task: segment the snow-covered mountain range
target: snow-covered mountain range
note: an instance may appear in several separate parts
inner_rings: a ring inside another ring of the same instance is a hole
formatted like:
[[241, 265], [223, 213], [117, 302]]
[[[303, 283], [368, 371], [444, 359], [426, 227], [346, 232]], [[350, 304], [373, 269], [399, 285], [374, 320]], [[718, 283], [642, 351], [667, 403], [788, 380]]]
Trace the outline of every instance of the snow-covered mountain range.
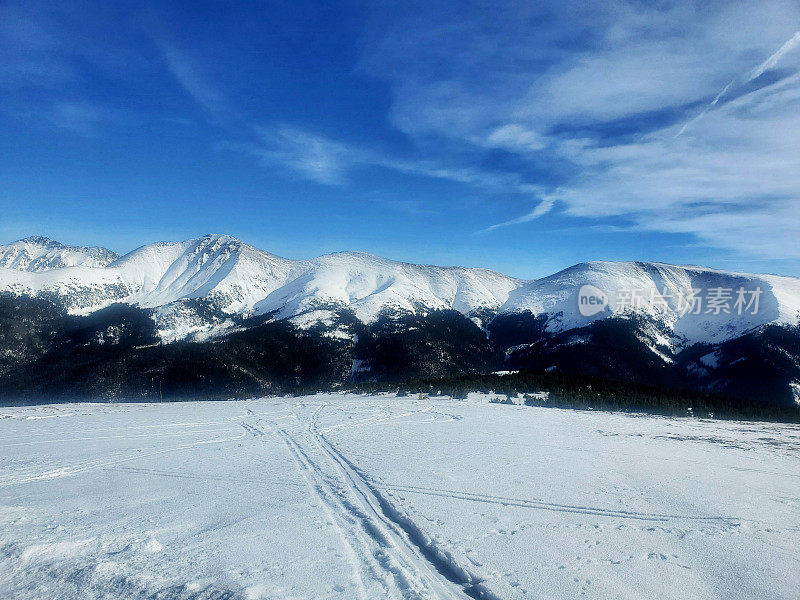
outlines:
[[[146, 245], [105, 264], [97, 257], [113, 256], [111, 252], [64, 246], [43, 238], [29, 238], [0, 248], [0, 257], [9, 256], [0, 272], [0, 290], [24, 295], [54, 297], [73, 313], [86, 314], [114, 303], [121, 302], [147, 308], [157, 308], [156, 315], [172, 325], [164, 334], [171, 339], [203, 329], [195, 315], [187, 314], [185, 300], [204, 299], [224, 314], [274, 315], [278, 318], [293, 318], [301, 325], [325, 322], [333, 310], [348, 308], [363, 322], [373, 321], [384, 310], [414, 312], [420, 310], [452, 309], [477, 319], [487, 311], [495, 312], [507, 299], [509, 292], [520, 285], [522, 281], [487, 270], [414, 265], [380, 258], [366, 253], [342, 252], [307, 260], [288, 260], [261, 250], [226, 235], [208, 235], [197, 239]], [[49, 256], [47, 269], [43, 262], [34, 268], [34, 260], [10, 260], [14, 256], [21, 257], [21, 247], [28, 257]], [[175, 316], [182, 312], [184, 324]]]
[[[595, 320], [625, 313], [638, 313], [659, 321], [668, 344], [678, 348], [700, 342], [717, 343], [737, 337], [767, 323], [800, 324], [800, 278], [758, 275], [654, 263], [628, 262], [592, 262], [579, 264], [542, 279], [525, 281], [483, 269], [412, 265], [358, 252], [341, 252], [307, 260], [287, 260], [224, 235], [208, 235], [194, 240], [149, 244], [120, 257], [105, 248], [66, 246], [42, 237], [31, 237], [0, 247], [0, 291], [56, 298], [73, 313], [86, 314], [117, 302], [157, 309], [156, 316], [173, 325], [164, 332], [172, 340], [213, 326], [199, 321], [186, 309], [186, 300], [204, 299], [224, 315], [273, 315], [279, 319], [289, 318], [301, 326], [328, 322], [337, 309], [351, 309], [362, 323], [372, 322], [383, 312], [452, 309], [485, 325], [487, 317], [527, 312], [546, 318], [545, 331], [556, 333], [584, 326]], [[588, 284], [607, 295], [607, 306], [594, 315], [584, 316], [579, 309], [579, 291]], [[721, 289], [725, 298], [718, 310], [709, 305], [711, 291]], [[744, 304], [736, 305], [738, 290], [745, 290]], [[708, 306], [687, 303], [693, 294]]]
[[[8, 304], [2, 315], [14, 331], [1, 350], [13, 358], [20, 342], [48, 365], [44, 352], [73, 348], [78, 339], [90, 357], [95, 344], [115, 343], [130, 332], [138, 349], [158, 342], [224, 340], [245, 357], [252, 341], [267, 339], [253, 329], [265, 323], [291, 323], [299, 334], [273, 328], [267, 337], [280, 345], [305, 331], [341, 345], [335, 348], [306, 341], [315, 359], [282, 355], [299, 365], [332, 365], [323, 379], [429, 376], [498, 368], [569, 372], [663, 385], [756, 395], [761, 381], [774, 382], [770, 395], [800, 402], [800, 279], [643, 262], [587, 262], [537, 280], [521, 280], [484, 269], [414, 265], [356, 252], [342, 252], [305, 260], [284, 259], [224, 235], [208, 235], [193, 240], [149, 244], [120, 257], [103, 248], [71, 247], [37, 236], [0, 247], [0, 297], [45, 300], [85, 321], [63, 322], [32, 306]], [[217, 355], [208, 348], [209, 373], [225, 365], [227, 381], [243, 376], [261, 385], [284, 372], [260, 373], [274, 363]], [[125, 353], [108, 362], [108, 380], [123, 385], [113, 373]], [[29, 315], [32, 330], [13, 315]], [[66, 369], [76, 360], [64, 355]], [[168, 361], [191, 360], [176, 354]], [[265, 357], [274, 351], [261, 346]], [[131, 307], [120, 312], [110, 306]]]
[[[583, 327], [594, 321], [616, 315], [637, 314], [658, 323], [667, 338], [663, 341], [675, 349], [681, 349], [696, 343], [718, 343], [735, 338], [766, 324], [793, 325], [800, 323], [800, 279], [773, 275], [761, 275], [723, 271], [693, 266], [676, 266], [660, 263], [595, 261], [579, 264], [542, 279], [526, 282], [513, 290], [498, 313], [506, 315], [529, 311], [534, 315], [546, 315], [546, 331], [556, 333]], [[591, 286], [605, 295], [608, 304], [594, 315], [583, 315], [580, 310], [580, 291], [585, 286]]]
[[[698, 267], [636, 262], [592, 262], [579, 264], [542, 279], [525, 281], [483, 269], [425, 266], [398, 262], [359, 252], [341, 252], [307, 260], [288, 260], [269, 253], [225, 235], [210, 235], [180, 242], [163, 242], [143, 246], [121, 257], [104, 248], [67, 246], [43, 237], [31, 237], [0, 247], [0, 291], [56, 298], [71, 312], [83, 315], [117, 302], [156, 309], [156, 316], [172, 326], [163, 330], [170, 340], [211, 328], [216, 323], [201, 323], [186, 307], [186, 300], [204, 299], [223, 315], [272, 315], [279, 319], [292, 319], [300, 327], [329, 322], [333, 311], [350, 308], [361, 322], [370, 323], [385, 311], [409, 312], [452, 309], [483, 324], [496, 313], [506, 316], [527, 312], [546, 318], [545, 330], [553, 334], [585, 326], [595, 320], [626, 313], [636, 313], [658, 321], [667, 344], [679, 348], [700, 342], [720, 343], [769, 323], [797, 325], [800, 321], [800, 278], [728, 272]], [[579, 291], [588, 284], [607, 295], [605, 309], [587, 317], [579, 311]], [[717, 302], [719, 310], [710, 305], [710, 292], [721, 288], [725, 303]], [[745, 290], [744, 304], [736, 305], [738, 290]], [[693, 296], [701, 302], [691, 306], [688, 301]]]

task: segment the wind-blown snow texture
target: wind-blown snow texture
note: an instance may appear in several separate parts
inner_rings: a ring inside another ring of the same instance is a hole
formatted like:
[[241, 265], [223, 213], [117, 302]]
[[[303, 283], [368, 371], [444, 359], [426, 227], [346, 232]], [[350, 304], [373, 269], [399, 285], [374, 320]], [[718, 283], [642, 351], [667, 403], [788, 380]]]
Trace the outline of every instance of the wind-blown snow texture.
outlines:
[[[595, 262], [580, 264], [543, 279], [524, 281], [482, 269], [423, 266], [392, 261], [363, 253], [344, 252], [301, 261], [288, 260], [250, 246], [230, 236], [210, 235], [193, 240], [146, 245], [112, 262], [113, 254], [102, 249], [66, 247], [44, 238], [29, 238], [0, 248], [0, 291], [57, 298], [73, 312], [88, 313], [118, 301], [155, 309], [164, 340], [180, 339], [190, 334], [224, 332], [226, 314], [271, 314], [278, 318], [289, 318], [302, 328], [330, 321], [331, 311], [350, 308], [361, 321], [372, 322], [385, 310], [414, 312], [452, 308], [484, 325], [488, 314], [512, 315], [526, 311], [547, 317], [546, 330], [553, 333], [587, 325], [591, 320], [578, 314], [577, 289], [589, 283], [612, 295], [624, 289], [638, 290], [646, 299], [652, 290], [665, 296], [666, 307], [647, 302], [636, 311], [658, 321], [665, 344], [676, 350], [701, 342], [715, 344], [733, 339], [766, 324], [795, 325], [800, 323], [800, 279], [768, 275], [756, 275], [653, 263], [623, 262]], [[681, 314], [676, 299], [694, 289], [708, 290], [713, 287], [762, 289], [758, 313]], [[198, 298], [206, 299], [223, 314], [210, 323], [197, 316], [181, 302]], [[609, 309], [592, 318], [600, 320], [616, 313]]]
[[800, 430], [796, 425], [707, 421], [490, 404], [487, 397], [473, 394], [466, 400], [329, 395], [219, 403], [58, 405], [0, 409], [0, 597], [23, 600], [45, 598], [361, 598], [549, 598], [712, 599], [795, 598], [800, 585], [797, 550], [800, 545]]

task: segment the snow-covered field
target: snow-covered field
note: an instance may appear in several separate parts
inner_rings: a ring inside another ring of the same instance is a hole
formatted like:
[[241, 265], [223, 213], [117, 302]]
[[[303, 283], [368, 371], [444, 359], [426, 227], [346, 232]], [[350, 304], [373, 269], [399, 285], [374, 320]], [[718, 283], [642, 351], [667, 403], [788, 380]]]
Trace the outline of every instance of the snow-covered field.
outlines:
[[490, 404], [484, 395], [464, 400], [337, 395], [245, 401], [171, 404], [81, 404], [0, 409], [0, 598], [470, 598], [742, 598], [798, 598], [800, 586], [800, 427], [772, 424], [704, 421]]

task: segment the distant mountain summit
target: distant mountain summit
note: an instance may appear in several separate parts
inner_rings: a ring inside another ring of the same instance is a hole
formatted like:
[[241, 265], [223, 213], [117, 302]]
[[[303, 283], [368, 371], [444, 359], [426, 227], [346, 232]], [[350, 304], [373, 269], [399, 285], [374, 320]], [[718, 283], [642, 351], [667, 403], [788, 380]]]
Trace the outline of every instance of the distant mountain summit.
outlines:
[[106, 267], [120, 256], [106, 248], [98, 247], [72, 246], [66, 245], [42, 236], [31, 236], [6, 245], [0, 245], [0, 267], [29, 272], [41, 272], [73, 266]]
[[[741, 336], [766, 324], [797, 325], [800, 321], [800, 278], [732, 272], [693, 266], [677, 266], [661, 263], [596, 261], [579, 264], [538, 280], [525, 282], [513, 291], [498, 313], [505, 316], [527, 312], [545, 318], [544, 329], [553, 334], [584, 327], [598, 320], [627, 315], [634, 315], [658, 323], [664, 343], [674, 351], [699, 343], [717, 343]], [[605, 296], [606, 304], [594, 314], [582, 314], [580, 292], [587, 285]]]

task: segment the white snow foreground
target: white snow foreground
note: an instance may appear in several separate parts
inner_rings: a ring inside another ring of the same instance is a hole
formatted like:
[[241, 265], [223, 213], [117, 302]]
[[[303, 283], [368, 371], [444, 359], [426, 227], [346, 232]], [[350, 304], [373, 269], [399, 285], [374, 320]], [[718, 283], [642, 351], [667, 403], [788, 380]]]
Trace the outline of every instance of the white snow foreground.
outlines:
[[235, 402], [156, 404], [79, 404], [0, 409], [0, 598], [362, 598], [632, 598], [718, 599], [795, 598], [800, 585], [800, 426], [677, 419], [491, 404], [485, 396], [473, 395], [466, 401], [338, 394]]

